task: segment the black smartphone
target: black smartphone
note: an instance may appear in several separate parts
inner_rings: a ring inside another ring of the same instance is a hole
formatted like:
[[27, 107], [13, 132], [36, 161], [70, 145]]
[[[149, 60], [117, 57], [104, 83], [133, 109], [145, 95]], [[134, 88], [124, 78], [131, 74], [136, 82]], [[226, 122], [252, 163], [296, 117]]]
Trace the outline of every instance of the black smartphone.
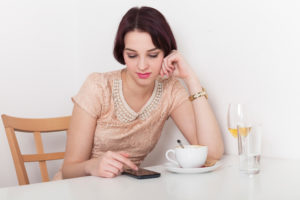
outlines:
[[153, 171], [141, 168], [139, 168], [138, 171], [137, 171], [130, 169], [123, 170], [125, 171], [121, 173], [138, 179], [142, 179], [155, 178], [160, 177], [160, 173]]

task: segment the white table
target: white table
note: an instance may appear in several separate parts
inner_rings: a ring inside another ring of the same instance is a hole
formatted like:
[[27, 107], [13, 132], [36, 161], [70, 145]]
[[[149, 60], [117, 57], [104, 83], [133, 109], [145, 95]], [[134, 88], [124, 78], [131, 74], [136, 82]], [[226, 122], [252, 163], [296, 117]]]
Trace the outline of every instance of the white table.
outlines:
[[94, 200], [108, 200], [112, 199], [129, 200], [135, 199], [144, 200], [162, 200], [173, 199], [188, 200], [192, 199], [203, 200], [215, 199], [242, 200], [252, 199], [271, 200], [287, 200], [300, 199], [300, 161], [285, 160], [268, 158], [262, 158], [262, 168], [260, 174], [250, 177], [239, 172], [237, 156], [226, 156], [224, 159], [224, 165], [215, 171], [202, 174], [176, 174], [168, 172], [161, 166], [155, 166], [148, 168], [162, 173], [160, 178], [139, 180], [123, 175], [112, 179], [108, 179], [96, 177], [84, 177], [52, 182], [33, 184], [25, 186], [20, 186], [4, 188], [0, 188], [0, 200], [16, 200], [20, 199], [29, 200], [55, 200], [59, 199], [70, 200]]

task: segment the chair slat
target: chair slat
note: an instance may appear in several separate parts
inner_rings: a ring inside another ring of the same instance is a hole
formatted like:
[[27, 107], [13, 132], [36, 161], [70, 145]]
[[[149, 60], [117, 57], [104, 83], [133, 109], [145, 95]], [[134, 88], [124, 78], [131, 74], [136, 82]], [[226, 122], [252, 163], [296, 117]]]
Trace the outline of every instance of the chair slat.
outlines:
[[37, 153], [41, 154], [44, 153], [43, 145], [42, 144], [42, 140], [40, 132], [34, 132], [34, 138], [36, 147]]
[[20, 149], [18, 144], [16, 136], [14, 130], [11, 128], [5, 128], [8, 141], [11, 151], [15, 167], [19, 184], [20, 185], [22, 185], [29, 184], [29, 180], [28, 177], [24, 163], [23, 157], [21, 155]]
[[62, 152], [57, 152], [55, 153], [51, 153], [35, 154], [26, 154], [22, 156], [25, 163], [26, 162], [36, 162], [48, 160], [55, 160], [62, 159], [64, 158], [64, 154], [66, 153]]
[[70, 120], [70, 116], [54, 118], [34, 119], [33, 117], [32, 119], [26, 118], [18, 118], [5, 115], [2, 115], [2, 119], [5, 126], [6, 127], [14, 127], [15, 131], [32, 132], [50, 132], [67, 130]]
[[[34, 136], [36, 147], [37, 153], [41, 154], [44, 153], [43, 145], [42, 144], [42, 140], [40, 132], [34, 132]], [[46, 161], [45, 160], [43, 161], [39, 161], [39, 165], [42, 178], [42, 181], [45, 182], [49, 181], [49, 177], [47, 169]]]

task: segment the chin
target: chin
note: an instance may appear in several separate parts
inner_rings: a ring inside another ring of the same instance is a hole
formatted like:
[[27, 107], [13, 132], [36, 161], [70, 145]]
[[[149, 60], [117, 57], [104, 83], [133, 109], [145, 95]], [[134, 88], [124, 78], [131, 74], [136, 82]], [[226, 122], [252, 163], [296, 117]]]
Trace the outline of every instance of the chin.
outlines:
[[136, 83], [141, 86], [148, 86], [152, 84], [155, 80], [149, 80], [145, 79], [147, 80], [143, 79], [138, 79], [137, 81], [136, 79]]
[[136, 79], [136, 83], [139, 85], [143, 86], [147, 86], [151, 85], [155, 82], [156, 78], [152, 77], [151, 77], [144, 79], [137, 77]]

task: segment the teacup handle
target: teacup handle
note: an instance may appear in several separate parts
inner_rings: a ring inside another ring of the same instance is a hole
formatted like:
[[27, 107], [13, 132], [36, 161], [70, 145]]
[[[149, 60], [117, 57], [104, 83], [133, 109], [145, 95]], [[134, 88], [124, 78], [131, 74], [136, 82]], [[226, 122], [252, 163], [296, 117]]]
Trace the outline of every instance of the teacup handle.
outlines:
[[175, 151], [172, 149], [171, 149], [167, 151], [165, 155], [168, 161], [170, 161], [172, 163], [177, 165], [178, 167], [179, 165], [179, 163], [178, 162], [174, 160], [169, 157], [169, 153], [173, 153], [175, 157]]

